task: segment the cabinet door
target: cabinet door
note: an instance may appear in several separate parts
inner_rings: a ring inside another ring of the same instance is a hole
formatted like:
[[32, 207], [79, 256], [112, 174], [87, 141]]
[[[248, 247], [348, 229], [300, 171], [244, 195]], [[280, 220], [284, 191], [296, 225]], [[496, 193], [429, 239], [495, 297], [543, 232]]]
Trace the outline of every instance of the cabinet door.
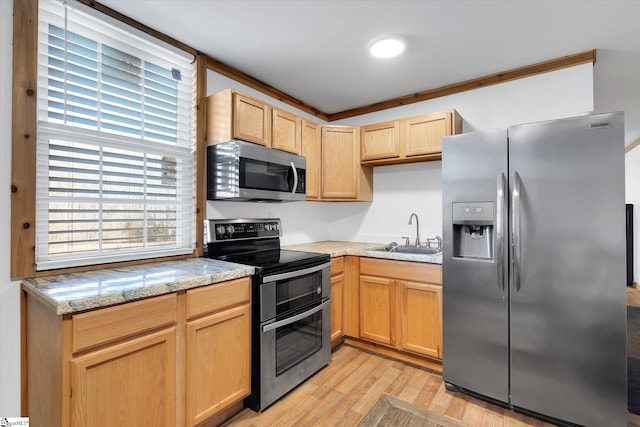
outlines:
[[320, 126], [314, 122], [303, 120], [302, 123], [302, 136], [301, 134], [302, 155], [306, 157], [306, 193], [307, 199], [318, 199], [320, 196], [320, 190], [321, 184], [320, 177], [321, 155]]
[[403, 281], [397, 281], [396, 284], [399, 288], [400, 300], [399, 309], [401, 325], [401, 337], [399, 345], [401, 349], [436, 358], [441, 358], [442, 329], [441, 314], [442, 287], [437, 285]]
[[341, 338], [343, 334], [343, 297], [344, 277], [343, 273], [335, 276], [331, 277], [331, 338], [332, 343]]
[[384, 159], [396, 158], [400, 156], [399, 147], [399, 121], [380, 123], [361, 127], [361, 161]]
[[246, 304], [193, 321], [187, 322], [186, 355], [186, 406], [187, 426], [193, 426], [205, 420], [250, 394], [250, 305]]
[[393, 280], [382, 278], [367, 276], [360, 276], [360, 336], [361, 338], [392, 345], [395, 344], [394, 317], [394, 291]]
[[301, 153], [301, 119], [297, 116], [293, 114], [276, 108], [272, 108], [272, 132], [271, 147], [300, 155]]
[[172, 328], [118, 344], [71, 360], [71, 385], [72, 427], [146, 426], [150, 427], [163, 426], [170, 427], [176, 425], [175, 404], [176, 400], [175, 335], [175, 328]]
[[323, 126], [322, 131], [322, 165], [322, 198], [349, 199], [356, 199], [358, 195], [358, 175], [360, 166], [358, 136], [357, 128], [349, 127], [331, 127]]
[[270, 146], [271, 127], [270, 126], [271, 122], [269, 112], [269, 106], [264, 103], [247, 96], [233, 92], [233, 137], [239, 139], [267, 146]]
[[404, 151], [404, 155], [407, 157], [441, 153], [442, 147], [442, 137], [451, 135], [451, 113], [447, 112], [439, 113], [427, 114], [411, 118], [404, 121]]

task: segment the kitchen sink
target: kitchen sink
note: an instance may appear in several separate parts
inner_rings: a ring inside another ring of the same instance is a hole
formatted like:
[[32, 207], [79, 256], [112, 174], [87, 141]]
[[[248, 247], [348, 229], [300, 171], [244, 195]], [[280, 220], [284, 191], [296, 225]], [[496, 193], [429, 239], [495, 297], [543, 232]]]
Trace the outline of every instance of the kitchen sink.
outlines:
[[425, 247], [405, 246], [395, 246], [390, 245], [382, 247], [373, 249], [372, 250], [381, 252], [400, 253], [414, 254], [429, 255], [433, 255], [437, 254], [442, 251], [437, 249]]

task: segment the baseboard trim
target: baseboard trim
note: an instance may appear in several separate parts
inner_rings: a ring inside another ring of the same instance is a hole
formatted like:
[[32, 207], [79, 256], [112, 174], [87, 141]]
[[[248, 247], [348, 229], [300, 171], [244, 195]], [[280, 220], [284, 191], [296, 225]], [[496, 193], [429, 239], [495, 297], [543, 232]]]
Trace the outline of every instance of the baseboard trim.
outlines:
[[438, 374], [442, 374], [442, 364], [440, 360], [424, 357], [416, 356], [380, 345], [349, 337], [345, 337], [343, 345], [347, 345], [361, 349], [384, 357], [396, 359], [428, 370]]

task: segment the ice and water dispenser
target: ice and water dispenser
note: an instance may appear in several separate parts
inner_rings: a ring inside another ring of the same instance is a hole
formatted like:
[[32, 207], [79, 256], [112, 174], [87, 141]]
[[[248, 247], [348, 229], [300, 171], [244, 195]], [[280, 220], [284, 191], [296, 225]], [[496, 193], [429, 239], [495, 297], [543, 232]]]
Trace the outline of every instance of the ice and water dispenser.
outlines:
[[462, 258], [487, 259], [493, 259], [494, 209], [494, 202], [457, 202], [453, 204], [453, 257]]

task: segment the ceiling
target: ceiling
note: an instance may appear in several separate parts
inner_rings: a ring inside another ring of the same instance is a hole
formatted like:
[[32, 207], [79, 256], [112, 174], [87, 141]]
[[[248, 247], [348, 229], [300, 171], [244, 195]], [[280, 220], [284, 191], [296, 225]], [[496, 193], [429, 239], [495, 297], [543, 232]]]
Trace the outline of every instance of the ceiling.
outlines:
[[[317, 109], [330, 114], [499, 72], [593, 49], [606, 49], [620, 51], [640, 51], [640, 0], [475, 0], [139, 0], [99, 0], [102, 4], [190, 46]], [[400, 35], [407, 40], [407, 50], [395, 59], [376, 59], [368, 56], [368, 47], [371, 41], [384, 34]]]

